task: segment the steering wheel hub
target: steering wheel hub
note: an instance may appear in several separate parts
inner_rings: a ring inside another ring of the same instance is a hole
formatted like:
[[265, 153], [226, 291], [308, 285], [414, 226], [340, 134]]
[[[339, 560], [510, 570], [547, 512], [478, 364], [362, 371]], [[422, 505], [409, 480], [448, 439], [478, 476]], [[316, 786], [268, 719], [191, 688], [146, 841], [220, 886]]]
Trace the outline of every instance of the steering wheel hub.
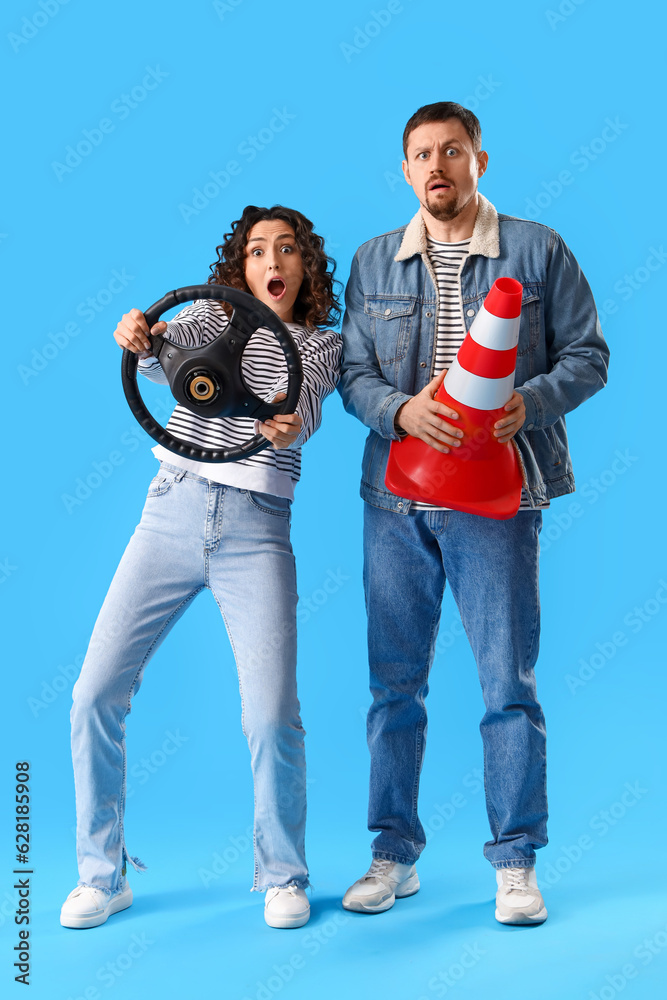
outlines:
[[214, 374], [205, 370], [197, 370], [189, 379], [186, 385], [186, 392], [191, 399], [195, 402], [202, 403], [213, 403], [220, 393], [220, 386]]

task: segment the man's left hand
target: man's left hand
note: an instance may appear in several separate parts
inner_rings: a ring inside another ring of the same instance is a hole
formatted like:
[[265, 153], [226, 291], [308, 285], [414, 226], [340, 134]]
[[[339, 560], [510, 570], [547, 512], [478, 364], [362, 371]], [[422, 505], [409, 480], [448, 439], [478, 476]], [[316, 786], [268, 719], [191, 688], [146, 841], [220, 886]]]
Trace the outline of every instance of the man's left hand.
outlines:
[[[275, 449], [284, 449], [289, 447], [300, 434], [302, 427], [302, 418], [296, 413], [290, 414], [278, 414], [274, 417], [263, 422], [258, 421], [258, 432], [270, 441]], [[286, 398], [286, 393], [280, 391], [271, 402], [276, 403]]]
[[508, 415], [494, 424], [494, 436], [503, 444], [512, 439], [525, 422], [526, 414], [524, 401], [522, 395], [514, 391], [512, 396], [504, 408]]

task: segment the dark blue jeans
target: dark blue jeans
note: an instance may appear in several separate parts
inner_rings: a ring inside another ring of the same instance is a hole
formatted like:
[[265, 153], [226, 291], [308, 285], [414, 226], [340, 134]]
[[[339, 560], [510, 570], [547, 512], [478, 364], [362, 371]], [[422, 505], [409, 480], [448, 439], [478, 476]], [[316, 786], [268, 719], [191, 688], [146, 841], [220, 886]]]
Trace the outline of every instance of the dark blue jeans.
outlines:
[[534, 667], [538, 655], [540, 615], [538, 576], [541, 511], [519, 511], [513, 519], [501, 521], [455, 511], [417, 511], [403, 515], [365, 503], [364, 508], [364, 570], [372, 704], [368, 715], [367, 730], [371, 764], [368, 829], [377, 833], [372, 845], [373, 856], [409, 864], [417, 860], [425, 844], [425, 834], [416, 809], [427, 727], [426, 698], [445, 585], [448, 580], [477, 663], [486, 710], [480, 725], [483, 743], [486, 803], [492, 838], [485, 844], [484, 854], [495, 868], [533, 866], [536, 849], [547, 844], [546, 739], [544, 716], [536, 695]]

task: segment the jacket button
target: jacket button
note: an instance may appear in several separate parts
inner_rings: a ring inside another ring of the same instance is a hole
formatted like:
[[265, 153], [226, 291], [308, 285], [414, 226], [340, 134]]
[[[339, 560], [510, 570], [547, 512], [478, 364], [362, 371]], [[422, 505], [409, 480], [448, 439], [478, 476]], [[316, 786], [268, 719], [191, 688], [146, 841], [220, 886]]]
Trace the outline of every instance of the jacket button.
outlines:
[[426, 363], [425, 362], [421, 362], [420, 365], [420, 367], [424, 368], [426, 367]]
[[385, 311], [385, 315], [391, 315], [392, 310], [388, 308]]
[[403, 503], [401, 502], [400, 501], [397, 505], [398, 508], [401, 509], [403, 508]]
[[531, 423], [526, 425], [526, 429], [531, 430], [534, 428], [534, 424]]
[[430, 318], [432, 316], [432, 312], [428, 311], [427, 311], [425, 315]]
[[469, 317], [473, 317], [475, 314], [475, 310], [473, 309], [468, 309], [466, 313], [467, 316]]

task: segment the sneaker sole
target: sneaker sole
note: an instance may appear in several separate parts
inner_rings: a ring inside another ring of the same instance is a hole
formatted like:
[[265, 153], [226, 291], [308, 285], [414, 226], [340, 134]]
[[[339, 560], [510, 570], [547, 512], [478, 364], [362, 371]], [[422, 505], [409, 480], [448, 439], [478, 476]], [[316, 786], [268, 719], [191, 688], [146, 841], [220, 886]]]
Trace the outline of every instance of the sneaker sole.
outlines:
[[393, 906], [396, 899], [405, 898], [415, 894], [420, 888], [419, 878], [416, 872], [396, 889], [393, 894], [385, 900], [378, 904], [374, 905], [366, 904], [358, 898], [353, 898], [348, 902], [342, 901], [343, 908], [355, 912], [368, 913], [370, 914], [383, 912], [389, 909]]
[[501, 916], [497, 908], [495, 914], [496, 920], [504, 924], [517, 925], [523, 925], [538, 924], [544, 922], [547, 918], [547, 911], [545, 906], [536, 915], [530, 916], [523, 914], [519, 914], [511, 916]]
[[310, 915], [310, 908], [302, 913], [286, 916], [272, 915], [265, 912], [265, 922], [271, 927], [285, 929], [301, 927], [308, 922]]
[[75, 914], [68, 916], [61, 913], [60, 918], [60, 924], [65, 927], [75, 929], [85, 929], [98, 926], [106, 922], [109, 916], [113, 914], [129, 907], [133, 901], [132, 891], [128, 886], [128, 891], [119, 894], [111, 900], [108, 907], [101, 911], [89, 916]]

